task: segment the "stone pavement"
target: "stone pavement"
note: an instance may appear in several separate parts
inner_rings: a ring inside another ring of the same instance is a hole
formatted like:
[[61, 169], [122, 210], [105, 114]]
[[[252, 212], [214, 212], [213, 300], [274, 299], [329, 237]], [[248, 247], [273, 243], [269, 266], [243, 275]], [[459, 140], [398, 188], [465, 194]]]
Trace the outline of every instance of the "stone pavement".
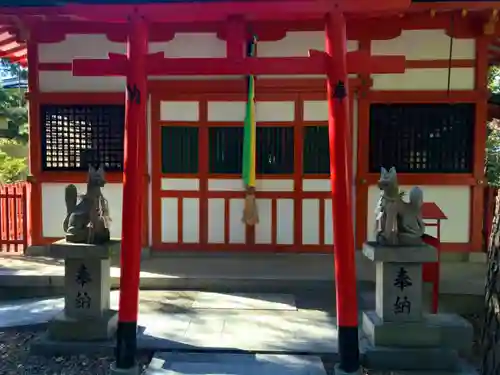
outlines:
[[153, 359], [146, 371], [145, 375], [211, 374], [230, 375], [327, 375], [321, 360], [318, 356], [273, 355], [257, 354], [217, 354], [195, 353], [186, 354], [180, 353], [159, 353]]
[[[163, 292], [141, 291], [140, 297], [139, 332], [139, 346], [145, 349], [170, 350], [251, 351], [274, 353], [337, 353], [337, 335], [336, 320], [331, 311], [316, 303], [314, 298], [307, 300], [306, 294], [314, 295], [314, 291], [304, 292], [303, 298], [288, 294], [229, 294], [198, 292]], [[38, 299], [0, 305], [0, 327], [46, 323], [61, 311], [64, 303], [62, 298]], [[111, 292], [111, 308], [118, 308], [118, 292]], [[327, 301], [333, 299], [333, 292], [323, 298]], [[68, 351], [72, 348], [60, 348]], [[318, 295], [315, 300], [320, 300]]]
[[[237, 375], [327, 375], [322, 364], [338, 362], [337, 329], [336, 320], [333, 313], [335, 309], [333, 287], [328, 290], [303, 290], [295, 294], [223, 293], [188, 291], [141, 291], [140, 298], [138, 344], [139, 350], [154, 351], [155, 355], [146, 375], [200, 375], [204, 374]], [[0, 328], [46, 323], [63, 309], [63, 298], [23, 300], [0, 304]], [[31, 349], [36, 354], [64, 355], [79, 354], [93, 354], [114, 355], [115, 341], [92, 343], [71, 343], [51, 342], [45, 338], [32, 343]], [[363, 356], [369, 347], [366, 339], [360, 336], [360, 349]], [[111, 292], [111, 304], [115, 309], [118, 304], [118, 292]], [[374, 306], [360, 306], [364, 309]]]

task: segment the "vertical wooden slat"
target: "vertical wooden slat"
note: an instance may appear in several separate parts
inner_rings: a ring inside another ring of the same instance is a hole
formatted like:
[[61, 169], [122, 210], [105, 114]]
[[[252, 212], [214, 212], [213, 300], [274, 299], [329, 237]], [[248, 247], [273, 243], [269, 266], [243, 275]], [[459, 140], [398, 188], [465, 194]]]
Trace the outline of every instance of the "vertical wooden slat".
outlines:
[[11, 204], [12, 189], [10, 185], [5, 186], [6, 191], [6, 195], [5, 199], [6, 203], [6, 211], [7, 215], [6, 226], [6, 252], [10, 252], [10, 245], [12, 238], [12, 221], [13, 223], [12, 212], [13, 212]]
[[28, 246], [28, 221], [27, 214], [28, 210], [27, 206], [28, 188], [28, 187], [27, 183], [24, 183], [22, 187], [22, 196], [21, 200], [22, 210], [22, 227], [21, 231], [22, 239], [22, 251], [26, 251], [26, 250]]
[[12, 187], [12, 211], [13, 209], [12, 218], [13, 216], [12, 225], [12, 235], [14, 242], [11, 247], [13, 252], [17, 252], [18, 250], [17, 242], [19, 239], [18, 232], [18, 228], [20, 221], [18, 215], [18, 205], [19, 193], [18, 189], [20, 185], [16, 184]]

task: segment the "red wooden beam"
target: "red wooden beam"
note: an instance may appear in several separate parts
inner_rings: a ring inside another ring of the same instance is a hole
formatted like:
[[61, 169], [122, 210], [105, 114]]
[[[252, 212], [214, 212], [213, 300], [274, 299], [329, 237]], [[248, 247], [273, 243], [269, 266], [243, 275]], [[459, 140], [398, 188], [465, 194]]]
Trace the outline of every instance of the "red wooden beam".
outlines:
[[33, 15], [76, 16], [81, 19], [86, 19], [99, 22], [126, 22], [130, 14], [136, 11], [150, 22], [167, 22], [180, 23], [222, 21], [231, 16], [243, 16], [248, 20], [295, 20], [321, 17], [333, 9], [337, 9], [347, 13], [372, 13], [402, 11], [408, 8], [411, 0], [296, 0], [292, 1], [278, 0], [265, 1], [221, 2], [152, 4], [132, 5], [65, 5], [57, 7], [17, 8], [0, 8], [0, 14], [7, 16]]
[[[217, 58], [164, 58], [162, 53], [149, 54], [147, 64], [147, 75], [263, 75], [270, 74], [277, 75], [324, 74], [326, 63], [323, 53], [313, 52], [311, 57], [246, 58], [236, 60]], [[403, 73], [405, 69], [405, 56], [388, 56], [372, 57], [364, 51], [356, 51], [347, 53], [348, 74], [363, 73], [381, 74], [386, 73]], [[125, 55], [111, 54], [109, 59], [78, 59], [73, 61], [73, 75], [78, 76], [122, 76], [126, 74], [127, 62]]]

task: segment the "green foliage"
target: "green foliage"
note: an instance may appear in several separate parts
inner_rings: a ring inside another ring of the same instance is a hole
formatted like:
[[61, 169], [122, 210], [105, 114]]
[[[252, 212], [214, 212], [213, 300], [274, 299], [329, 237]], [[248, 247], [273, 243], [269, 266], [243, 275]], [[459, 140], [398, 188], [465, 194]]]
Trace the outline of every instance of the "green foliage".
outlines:
[[[26, 143], [28, 140], [27, 123], [28, 125], [28, 114], [27, 103], [25, 97], [25, 90], [17, 88], [5, 89], [0, 87], [0, 117], [7, 119], [8, 129], [1, 132], [0, 136], [17, 140]], [[5, 75], [22, 77], [27, 75], [27, 71], [17, 64], [13, 64], [3, 59], [0, 62], [0, 71]]]
[[486, 143], [486, 159], [485, 164], [486, 176], [488, 181], [490, 185], [499, 187], [500, 185], [500, 125], [497, 120], [492, 120], [487, 126], [488, 135]]
[[[493, 186], [500, 187], [500, 122], [495, 119], [487, 124], [486, 158], [485, 163], [485, 172], [489, 184]], [[495, 66], [490, 68], [488, 78], [488, 88], [493, 94], [500, 93], [500, 68]]]
[[495, 66], [491, 66], [489, 70], [488, 75], [488, 87], [491, 93], [499, 93], [500, 91], [500, 84], [499, 79], [500, 81], [500, 68]]
[[27, 158], [17, 158], [9, 156], [4, 152], [0, 150], [0, 183], [3, 184], [10, 183], [25, 179], [27, 174], [28, 170]]
[[[28, 115], [27, 104], [25, 98], [25, 90], [17, 88], [9, 89], [0, 88], [0, 116], [6, 120], [9, 128], [1, 130], [0, 135], [0, 184], [10, 183], [25, 179], [28, 171], [28, 167], [27, 158], [11, 156], [3, 150], [2, 146], [14, 148], [18, 147], [22, 148], [28, 142]], [[5, 60], [0, 60], [0, 70], [4, 75], [18, 77], [24, 80], [27, 76], [27, 70], [21, 67], [17, 64], [13, 64]]]
[[18, 77], [21, 79], [27, 79], [27, 69], [18, 64], [14, 64], [12, 63], [6, 59], [0, 59], [0, 70], [3, 70], [4, 73], [13, 77]]

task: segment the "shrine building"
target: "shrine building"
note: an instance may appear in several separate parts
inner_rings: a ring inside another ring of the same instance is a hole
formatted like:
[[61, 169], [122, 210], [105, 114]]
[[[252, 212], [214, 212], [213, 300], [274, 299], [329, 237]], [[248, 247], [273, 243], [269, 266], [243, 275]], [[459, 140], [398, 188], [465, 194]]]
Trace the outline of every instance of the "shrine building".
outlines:
[[[424, 200], [446, 216], [439, 229], [443, 252], [478, 252], [483, 250], [484, 168], [488, 91], [486, 86], [489, 65], [500, 63], [498, 11], [500, 1], [365, 1], [275, 0], [271, 1], [162, 1], [126, 3], [143, 14], [148, 26], [148, 48], [153, 67], [147, 72], [147, 91], [129, 95], [134, 99], [147, 101], [147, 131], [138, 135], [146, 167], [139, 198], [143, 203], [143, 246], [159, 251], [331, 252], [334, 240], [332, 216], [326, 76], [321, 63], [325, 49], [325, 6], [346, 6], [348, 97], [350, 108], [348, 150], [356, 249], [373, 236], [374, 210], [380, 193], [376, 184], [382, 167], [396, 166], [400, 187], [406, 191], [416, 184], [424, 190]], [[70, 182], [85, 193], [88, 163], [104, 165], [108, 182], [103, 191], [111, 209], [111, 236], [121, 238], [124, 153], [126, 78], [119, 70], [126, 48], [128, 24], [113, 10], [117, 1], [29, 1], [30, 6], [0, 5], [0, 55], [29, 68], [30, 170], [29, 228], [31, 245], [47, 245], [63, 237], [62, 223], [66, 214], [64, 190]], [[255, 76], [256, 140], [256, 194], [259, 222], [253, 227], [242, 222], [245, 194], [242, 174], [244, 125], [248, 94], [247, 73]], [[256, 52], [251, 67], [244, 71], [244, 43], [254, 40]], [[152, 17], [152, 4], [165, 9], [165, 20]], [[89, 2], [103, 10], [80, 11]], [[428, 226], [428, 234], [437, 235], [437, 226]]]

